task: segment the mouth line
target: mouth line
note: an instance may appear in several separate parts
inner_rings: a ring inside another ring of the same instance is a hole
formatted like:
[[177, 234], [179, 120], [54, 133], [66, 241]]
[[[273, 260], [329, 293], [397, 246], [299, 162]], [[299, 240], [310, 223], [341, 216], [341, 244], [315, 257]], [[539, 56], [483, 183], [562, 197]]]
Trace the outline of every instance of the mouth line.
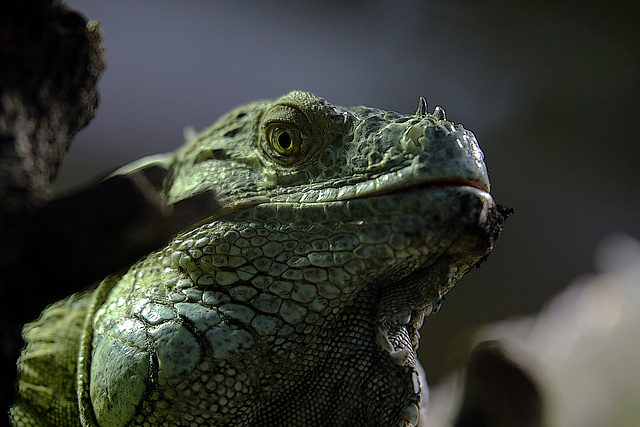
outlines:
[[386, 190], [380, 191], [377, 195], [400, 194], [409, 193], [431, 189], [445, 188], [450, 187], [471, 187], [489, 193], [489, 187], [484, 183], [465, 178], [457, 177], [442, 177], [440, 178], [436, 178], [428, 179], [411, 183]]

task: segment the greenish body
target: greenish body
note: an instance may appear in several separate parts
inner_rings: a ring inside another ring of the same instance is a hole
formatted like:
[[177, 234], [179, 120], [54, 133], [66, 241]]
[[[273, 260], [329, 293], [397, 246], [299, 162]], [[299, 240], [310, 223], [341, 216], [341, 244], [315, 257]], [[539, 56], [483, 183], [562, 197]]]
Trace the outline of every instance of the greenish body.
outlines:
[[367, 107], [342, 108], [307, 93], [293, 92], [277, 100], [251, 103], [233, 110], [178, 151], [159, 159], [172, 168], [163, 191], [168, 204], [214, 189], [221, 208], [204, 221], [180, 233], [164, 247], [142, 259], [123, 274], [110, 276], [95, 288], [53, 305], [23, 331], [27, 344], [18, 363], [20, 377], [18, 398], [10, 413], [14, 425], [211, 425], [216, 426], [415, 425], [422, 405], [424, 381], [416, 355], [423, 318], [438, 309], [443, 295], [470, 269], [490, 253], [501, 229], [502, 217], [489, 194], [489, 184], [483, 156], [472, 133], [446, 120], [440, 107], [429, 115], [423, 102], [412, 117]]

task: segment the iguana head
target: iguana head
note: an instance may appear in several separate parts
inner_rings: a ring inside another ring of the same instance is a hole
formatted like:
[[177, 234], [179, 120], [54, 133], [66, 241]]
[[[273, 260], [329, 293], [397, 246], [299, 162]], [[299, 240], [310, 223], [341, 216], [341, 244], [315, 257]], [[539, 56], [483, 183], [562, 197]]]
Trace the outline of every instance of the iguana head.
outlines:
[[226, 206], [249, 205], [263, 202], [286, 201], [319, 202], [350, 199], [393, 192], [408, 188], [466, 185], [489, 191], [489, 181], [482, 153], [473, 134], [462, 127], [446, 120], [444, 110], [437, 106], [432, 114], [426, 113], [426, 102], [421, 98], [418, 110], [412, 116], [366, 107], [347, 108], [334, 106], [324, 100], [306, 92], [292, 92], [274, 101], [259, 101], [235, 109], [224, 116], [210, 128], [192, 140], [176, 154], [172, 173], [165, 190], [170, 203], [213, 188]]
[[[310, 336], [332, 327], [350, 305], [367, 295], [376, 307], [370, 337], [356, 337], [365, 349], [362, 340], [369, 339], [400, 369], [419, 369], [416, 355], [422, 319], [439, 308], [443, 296], [468, 270], [489, 255], [500, 232], [503, 217], [489, 193], [490, 186], [483, 155], [472, 132], [447, 120], [440, 106], [429, 114], [423, 98], [413, 116], [366, 107], [341, 108], [306, 92], [292, 92], [276, 100], [251, 103], [230, 112], [176, 153], [164, 192], [171, 203], [214, 188], [222, 208], [205, 221], [179, 236], [164, 252], [166, 263], [187, 273], [195, 283], [225, 293], [251, 295], [243, 304], [275, 320], [269, 326], [248, 328], [253, 341], [255, 334], [288, 334], [293, 326], [295, 340], [314, 341]], [[302, 360], [307, 352], [317, 350], [301, 345], [274, 350], [287, 361]], [[405, 396], [404, 417], [411, 421], [416, 410], [416, 394]], [[200, 250], [194, 253], [186, 248], [200, 236]], [[212, 237], [203, 243], [202, 236]]]
[[[259, 205], [264, 209], [270, 206], [289, 207], [294, 210], [285, 220], [291, 223], [307, 219], [310, 225], [325, 220], [356, 225], [359, 242], [348, 249], [364, 253], [366, 248], [377, 267], [388, 263], [393, 275], [376, 268], [369, 274], [377, 280], [398, 282], [399, 276], [410, 281], [406, 291], [415, 294], [419, 282], [435, 280], [433, 269], [425, 270], [439, 258], [445, 257], [439, 282], [421, 302], [415, 301], [408, 306], [429, 311], [438, 308], [441, 297], [462, 274], [491, 251], [500, 222], [489, 193], [490, 185], [482, 152], [473, 133], [447, 120], [443, 109], [438, 107], [428, 114], [425, 100], [421, 97], [416, 113], [410, 116], [374, 108], [335, 106], [307, 92], [294, 91], [273, 101], [260, 101], [236, 108], [176, 153], [165, 191], [170, 203], [213, 188], [223, 208], [215, 213], [210, 220]], [[397, 215], [397, 223], [381, 224], [380, 217], [389, 214]], [[381, 320], [387, 320], [394, 310], [382, 307]], [[345, 249], [334, 242], [329, 245], [329, 251], [338, 252]], [[381, 284], [385, 289], [398, 287]]]

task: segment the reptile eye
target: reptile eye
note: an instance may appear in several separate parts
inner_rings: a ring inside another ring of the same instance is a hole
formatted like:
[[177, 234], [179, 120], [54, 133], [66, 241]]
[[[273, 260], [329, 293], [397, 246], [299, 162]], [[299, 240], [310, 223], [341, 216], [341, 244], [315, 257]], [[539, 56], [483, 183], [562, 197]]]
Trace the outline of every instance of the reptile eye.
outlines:
[[299, 130], [290, 126], [275, 125], [273, 126], [269, 126], [266, 130], [266, 135], [269, 143], [279, 155], [289, 157], [299, 154], [302, 138]]
[[274, 137], [274, 146], [279, 153], [283, 154], [291, 151], [293, 147], [293, 141], [290, 132], [282, 130], [279, 130], [274, 133], [273, 139]]

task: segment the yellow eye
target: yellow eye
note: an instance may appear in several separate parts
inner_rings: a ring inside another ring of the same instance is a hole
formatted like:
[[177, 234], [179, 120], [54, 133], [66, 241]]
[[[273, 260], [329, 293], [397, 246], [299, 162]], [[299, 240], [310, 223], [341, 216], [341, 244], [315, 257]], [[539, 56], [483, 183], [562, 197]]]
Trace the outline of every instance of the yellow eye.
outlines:
[[288, 156], [286, 157], [297, 155], [300, 151], [301, 140], [302, 140], [299, 130], [293, 127], [272, 126], [267, 129], [267, 136], [269, 143], [277, 153], [283, 156]]

